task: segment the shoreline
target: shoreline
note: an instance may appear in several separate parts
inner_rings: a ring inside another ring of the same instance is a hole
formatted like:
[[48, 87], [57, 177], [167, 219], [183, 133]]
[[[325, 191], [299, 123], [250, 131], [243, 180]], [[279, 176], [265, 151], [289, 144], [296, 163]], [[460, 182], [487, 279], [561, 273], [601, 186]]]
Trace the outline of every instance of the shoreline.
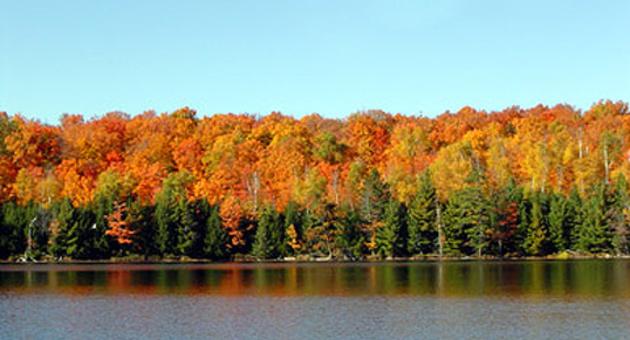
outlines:
[[182, 258], [163, 258], [143, 259], [120, 257], [97, 260], [77, 260], [71, 259], [58, 261], [50, 260], [24, 261], [0, 260], [0, 265], [74, 265], [79, 264], [83, 265], [124, 264], [137, 264], [141, 265], [158, 264], [289, 264], [293, 263], [298, 264], [362, 264], [385, 263], [420, 263], [443, 262], [493, 262], [542, 261], [587, 260], [617, 260], [630, 259], [630, 255], [614, 255], [606, 254], [574, 255], [564, 256], [556, 254], [557, 255], [539, 256], [509, 257], [487, 256], [478, 257], [472, 256], [434, 256], [387, 258], [371, 258], [360, 260], [309, 258], [305, 257], [299, 258], [293, 258], [258, 260], [253, 258], [237, 258], [229, 260], [215, 261], [204, 259]]

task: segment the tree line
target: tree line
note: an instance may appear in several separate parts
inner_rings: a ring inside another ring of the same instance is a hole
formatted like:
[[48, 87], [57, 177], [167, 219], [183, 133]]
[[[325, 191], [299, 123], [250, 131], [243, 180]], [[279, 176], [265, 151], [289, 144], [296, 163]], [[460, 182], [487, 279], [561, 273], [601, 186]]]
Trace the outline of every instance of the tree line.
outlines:
[[241, 256], [269, 259], [304, 256], [356, 260], [372, 257], [390, 258], [412, 256], [541, 256], [563, 252], [627, 254], [630, 223], [628, 189], [630, 125], [627, 103], [600, 101], [583, 113], [567, 105], [522, 109], [515, 107], [489, 113], [466, 107], [456, 113], [447, 112], [435, 118], [392, 115], [379, 111], [359, 112], [345, 119], [326, 119], [314, 114], [298, 120], [278, 113], [263, 116], [224, 114], [198, 118], [195, 111], [187, 108], [158, 115], [150, 111], [134, 117], [116, 111], [87, 121], [78, 115], [64, 115], [58, 127], [0, 112], [0, 258], [106, 259], [119, 256], [180, 257], [226, 260]]

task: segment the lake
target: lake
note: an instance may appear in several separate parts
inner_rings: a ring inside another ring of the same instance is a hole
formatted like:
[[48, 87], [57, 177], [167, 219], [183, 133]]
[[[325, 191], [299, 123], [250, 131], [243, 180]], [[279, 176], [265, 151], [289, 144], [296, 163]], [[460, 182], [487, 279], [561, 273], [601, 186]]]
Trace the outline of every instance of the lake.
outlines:
[[630, 260], [580, 260], [576, 261], [476, 261], [393, 263], [172, 264], [0, 265], [0, 338], [91, 338], [98, 339], [165, 338], [269, 338], [273, 339], [378, 338], [630, 338]]

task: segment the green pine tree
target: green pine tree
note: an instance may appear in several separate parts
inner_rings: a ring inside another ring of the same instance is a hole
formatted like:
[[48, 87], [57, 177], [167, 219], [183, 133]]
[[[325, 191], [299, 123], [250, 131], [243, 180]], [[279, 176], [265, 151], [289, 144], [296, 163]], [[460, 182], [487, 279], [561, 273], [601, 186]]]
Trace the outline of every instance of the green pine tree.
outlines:
[[136, 232], [135, 237], [136, 242], [135, 249], [138, 253], [144, 255], [145, 259], [151, 255], [155, 255], [159, 253], [156, 241], [156, 225], [154, 217], [154, 206], [152, 205], [144, 204], [139, 201], [129, 200], [128, 207], [128, 213], [131, 217], [130, 222], [130, 228]]
[[24, 254], [27, 249], [27, 237], [29, 226], [36, 217], [36, 211], [31, 208], [32, 204], [25, 206], [18, 205], [17, 203], [11, 201], [6, 203], [2, 207], [2, 218], [0, 238], [0, 245], [2, 245], [0, 252], [3, 258]]
[[569, 239], [568, 249], [577, 250], [578, 248], [577, 246], [580, 232], [583, 220], [582, 209], [582, 200], [576, 187], [573, 187], [566, 201], [566, 224], [567, 232]]
[[389, 258], [404, 255], [407, 242], [406, 220], [405, 222], [406, 209], [401, 203], [394, 199], [390, 199], [385, 207], [383, 226], [377, 230], [377, 246], [381, 254]]
[[180, 172], [169, 175], [163, 182], [162, 189], [156, 197], [155, 212], [155, 218], [157, 225], [157, 232], [156, 239], [157, 247], [161, 256], [176, 255], [184, 255], [190, 248], [192, 244], [194, 236], [194, 220], [188, 208], [186, 185], [192, 180], [192, 176], [186, 172]]
[[50, 253], [55, 257], [62, 257], [66, 254], [68, 237], [69, 235], [69, 230], [74, 219], [74, 209], [69, 199], [66, 198], [59, 202], [55, 207], [55, 223], [54, 221], [55, 230], [51, 238], [51, 242]]
[[605, 217], [606, 205], [606, 185], [600, 184], [593, 187], [588, 199], [582, 204], [582, 222], [578, 229], [578, 235], [576, 243], [577, 250], [584, 252], [597, 253], [609, 251], [611, 248], [610, 243], [611, 239]]
[[567, 221], [568, 219], [567, 201], [564, 196], [557, 194], [552, 194], [549, 201], [549, 212], [548, 216], [549, 238], [552, 252], [560, 252], [565, 251], [568, 247], [570, 242], [569, 233], [569, 229]]
[[176, 223], [177, 227], [176, 232], [176, 244], [177, 254], [181, 256], [192, 256], [197, 235], [195, 215], [189, 203], [185, 198], [179, 198], [176, 205]]
[[630, 198], [628, 194], [627, 183], [625, 176], [621, 174], [616, 178], [614, 187], [609, 194], [606, 215], [606, 222], [612, 234], [611, 244], [614, 252], [619, 255], [628, 253], [628, 247], [629, 223], [627, 214], [630, 203]]
[[336, 243], [337, 248], [341, 251], [342, 255], [349, 259], [356, 260], [362, 258], [363, 254], [363, 249], [365, 238], [360, 229], [361, 221], [359, 213], [348, 205], [343, 205], [340, 209], [340, 217], [337, 224]]
[[432, 182], [429, 170], [425, 170], [421, 176], [420, 175], [418, 190], [408, 209], [408, 234], [407, 250], [410, 255], [421, 254], [434, 253], [436, 249], [438, 233], [437, 226], [437, 202], [436, 192]]
[[447, 254], [456, 255], [462, 254], [469, 255], [475, 254], [480, 255], [483, 253], [483, 248], [487, 245], [486, 232], [489, 228], [490, 223], [487, 202], [481, 190], [478, 186], [471, 186], [453, 193], [449, 198], [444, 215], [444, 227], [445, 239], [444, 250]]
[[377, 223], [382, 220], [386, 204], [389, 199], [389, 193], [386, 184], [382, 181], [378, 172], [376, 169], [372, 169], [365, 180], [361, 197], [361, 216], [364, 221], [369, 224]]
[[275, 208], [269, 205], [263, 208], [259, 218], [253, 246], [252, 250], [252, 254], [259, 259], [263, 259], [278, 258], [280, 255], [280, 245], [282, 244], [282, 240], [279, 235], [283, 235], [281, 224], [278, 214]]
[[206, 257], [213, 260], [221, 260], [227, 258], [228, 253], [226, 249], [226, 245], [228, 241], [228, 236], [222, 226], [218, 207], [214, 205], [211, 209], [205, 225], [206, 226], [203, 251]]
[[94, 234], [96, 230], [96, 217], [92, 210], [88, 207], [80, 207], [75, 209], [75, 214], [70, 227], [68, 231], [66, 245], [66, 255], [74, 259], [90, 259], [97, 258], [98, 254], [94, 254], [93, 243], [89, 241], [94, 240]]
[[547, 199], [545, 193], [537, 192], [531, 194], [529, 198], [530, 205], [531, 207], [529, 217], [529, 223], [523, 245], [524, 249], [528, 255], [543, 255], [547, 250], [547, 245], [546, 245], [548, 229], [546, 217], [548, 208], [547, 207]]
[[155, 211], [155, 218], [157, 226], [156, 244], [159, 255], [163, 256], [168, 255], [172, 255], [174, 252], [174, 245], [175, 243], [173, 239], [175, 234], [174, 214], [176, 203], [173, 192], [168, 188], [163, 188], [156, 198]]

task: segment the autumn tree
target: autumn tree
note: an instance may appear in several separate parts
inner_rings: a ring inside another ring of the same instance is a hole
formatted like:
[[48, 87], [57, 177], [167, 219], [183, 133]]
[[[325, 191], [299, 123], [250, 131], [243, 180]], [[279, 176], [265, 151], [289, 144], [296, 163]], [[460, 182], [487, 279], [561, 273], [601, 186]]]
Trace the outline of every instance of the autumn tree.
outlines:
[[289, 255], [295, 255], [299, 254], [303, 251], [304, 239], [304, 234], [303, 217], [297, 202], [291, 201], [285, 206], [283, 213], [283, 225], [285, 232], [285, 237], [286, 243], [284, 248], [284, 252]]
[[[108, 259], [123, 244], [128, 254], [201, 257], [224, 259], [232, 255], [255, 253], [263, 257], [306, 255], [358, 259], [368, 254], [389, 256], [429, 254], [498, 255], [538, 255], [566, 251], [627, 254], [627, 225], [629, 218], [626, 177], [630, 175], [630, 113], [627, 103], [601, 100], [583, 112], [567, 104], [521, 108], [515, 106], [491, 113], [467, 107], [430, 118], [391, 114], [377, 110], [354, 113], [345, 119], [329, 119], [313, 114], [298, 119], [275, 111], [267, 115], [225, 114], [197, 117], [196, 111], [187, 107], [164, 113], [149, 111], [133, 116], [118, 111], [86, 119], [80, 115], [64, 115], [57, 126], [0, 111], [0, 258], [51, 256], [84, 259]], [[395, 222], [394, 205], [406, 206], [405, 223]], [[114, 229], [108, 219], [116, 215], [121, 203], [126, 207]], [[276, 211], [271, 230], [266, 220], [270, 205]], [[406, 238], [404, 249], [397, 248], [400, 234]], [[125, 228], [134, 232], [133, 237], [125, 237]]]
[[105, 234], [114, 238], [118, 245], [122, 247], [130, 247], [133, 242], [133, 238], [135, 234], [134, 230], [130, 229], [127, 214], [127, 208], [125, 202], [121, 203], [115, 203], [113, 210], [110, 214], [106, 216], [108, 228], [105, 233]]
[[496, 245], [495, 253], [502, 257], [506, 253], [514, 253], [518, 250], [515, 237], [518, 231], [521, 217], [520, 208], [522, 204], [523, 198], [522, 190], [518, 187], [513, 179], [510, 179], [505, 187], [493, 193], [490, 205], [490, 230], [486, 231], [489, 234], [490, 242]]

